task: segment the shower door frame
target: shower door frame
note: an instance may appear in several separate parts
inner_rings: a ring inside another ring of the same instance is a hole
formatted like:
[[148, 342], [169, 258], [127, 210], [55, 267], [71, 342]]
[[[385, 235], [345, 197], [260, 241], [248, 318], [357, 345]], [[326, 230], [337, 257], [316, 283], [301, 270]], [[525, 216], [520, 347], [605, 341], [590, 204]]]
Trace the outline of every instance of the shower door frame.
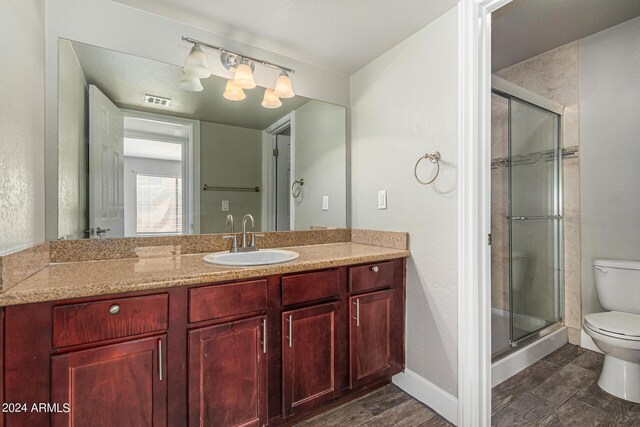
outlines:
[[[458, 380], [457, 400], [453, 395], [450, 400], [439, 396], [428, 400], [433, 404], [438, 403], [448, 420], [460, 426], [487, 426], [491, 425], [491, 291], [491, 249], [490, 245], [491, 217], [491, 183], [490, 179], [491, 139], [491, 14], [512, 0], [460, 0], [458, 7], [458, 133], [458, 181], [459, 185], [458, 202], [459, 206], [458, 239]], [[428, 389], [428, 395], [435, 396], [440, 394]], [[453, 404], [443, 403], [452, 400]]]
[[[509, 258], [510, 348], [503, 349], [492, 354], [492, 363], [511, 354], [525, 346], [563, 327], [564, 287], [564, 257], [563, 182], [563, 158], [562, 154], [563, 142], [562, 136], [563, 132], [564, 106], [552, 100], [548, 99], [492, 74], [492, 84], [491, 93], [505, 98], [509, 103], [509, 116], [508, 121], [509, 131], [508, 142], [509, 150], [508, 154], [509, 162]], [[513, 340], [513, 322], [512, 263], [512, 207], [511, 200], [512, 196], [511, 151], [511, 99], [524, 104], [546, 111], [557, 116], [557, 142], [555, 150], [557, 164], [555, 168], [556, 177], [554, 186], [556, 193], [554, 199], [556, 215], [548, 216], [555, 220], [554, 229], [555, 247], [556, 253], [554, 264], [555, 278], [554, 291], [556, 303], [554, 309], [556, 321], [522, 336], [517, 339]]]

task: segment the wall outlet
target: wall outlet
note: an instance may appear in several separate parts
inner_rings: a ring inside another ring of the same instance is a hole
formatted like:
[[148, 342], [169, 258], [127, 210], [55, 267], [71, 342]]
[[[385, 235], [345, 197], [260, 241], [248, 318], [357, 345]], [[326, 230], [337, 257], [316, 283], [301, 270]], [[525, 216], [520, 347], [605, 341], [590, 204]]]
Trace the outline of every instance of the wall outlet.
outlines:
[[227, 200], [222, 200], [222, 211], [229, 211], [229, 201]]
[[387, 201], [386, 190], [379, 190], [378, 193], [378, 209], [387, 209]]
[[329, 197], [328, 195], [324, 195], [322, 199], [322, 209], [325, 211], [329, 210]]

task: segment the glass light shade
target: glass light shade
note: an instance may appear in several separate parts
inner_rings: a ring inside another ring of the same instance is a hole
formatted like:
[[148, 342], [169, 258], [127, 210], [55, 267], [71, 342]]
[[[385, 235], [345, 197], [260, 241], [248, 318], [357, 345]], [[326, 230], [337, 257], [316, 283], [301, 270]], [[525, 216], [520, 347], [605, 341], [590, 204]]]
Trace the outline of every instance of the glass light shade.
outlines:
[[282, 104], [281, 100], [274, 94], [274, 90], [269, 88], [266, 88], [264, 93], [264, 97], [261, 105], [266, 108], [274, 109], [275, 108], [279, 108]]
[[203, 90], [203, 87], [201, 83], [199, 78], [191, 76], [183, 72], [180, 84], [180, 87], [185, 90], [195, 92], [199, 92]]
[[186, 74], [192, 77], [201, 78], [207, 78], [211, 76], [211, 72], [208, 67], [207, 63], [206, 54], [198, 44], [195, 44], [192, 49], [187, 59], [187, 62], [183, 70]]
[[277, 97], [282, 98], [290, 98], [295, 96], [294, 92], [293, 92], [291, 80], [287, 73], [284, 70], [279, 76], [276, 82], [276, 87], [275, 85], [274, 93]]
[[254, 81], [252, 72], [251, 68], [249, 64], [245, 62], [241, 62], [237, 67], [235, 73], [233, 81], [236, 86], [242, 89], [251, 89], [256, 87], [256, 83]]
[[228, 80], [227, 82], [225, 91], [223, 95], [226, 99], [234, 101], [238, 101], [245, 100], [246, 96], [243, 90], [235, 85], [234, 80]]

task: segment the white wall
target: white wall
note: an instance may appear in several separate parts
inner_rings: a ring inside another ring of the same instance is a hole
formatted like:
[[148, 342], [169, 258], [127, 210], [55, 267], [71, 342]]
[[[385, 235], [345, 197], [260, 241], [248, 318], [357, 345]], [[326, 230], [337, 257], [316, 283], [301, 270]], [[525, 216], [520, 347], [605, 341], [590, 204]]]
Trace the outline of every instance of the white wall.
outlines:
[[593, 280], [592, 263], [597, 258], [640, 260], [640, 194], [638, 188], [640, 181], [640, 120], [640, 17], [580, 40], [580, 147], [581, 166], [580, 170], [582, 249], [582, 296], [584, 314], [601, 311]]
[[[294, 202], [295, 218], [295, 230], [306, 230], [313, 226], [346, 227], [346, 116], [344, 107], [322, 102], [310, 101], [295, 111], [295, 144], [294, 179], [304, 179], [301, 196]], [[322, 200], [325, 195], [329, 196], [329, 209], [325, 211], [322, 206]]]
[[[262, 134], [260, 130], [244, 128], [201, 121], [200, 128], [200, 183], [212, 186], [237, 187], [253, 187], [261, 185], [262, 167]], [[201, 233], [216, 233], [225, 232], [226, 228], [225, 221], [228, 214], [233, 214], [235, 221], [236, 230], [240, 230], [242, 217], [249, 212], [254, 217], [256, 230], [261, 230], [261, 193], [255, 192], [220, 191], [202, 191], [200, 198], [200, 223]], [[229, 200], [229, 211], [221, 211], [222, 200]]]
[[182, 161], [163, 160], [133, 157], [124, 157], [124, 178], [123, 182], [124, 188], [124, 215], [125, 237], [135, 237], [137, 233], [137, 181], [136, 177], [137, 173], [144, 174], [175, 176], [182, 176]]
[[[354, 228], [409, 231], [411, 255], [407, 269], [407, 367], [450, 394], [457, 395], [457, 185], [456, 181], [458, 102], [458, 47], [457, 43], [458, 15], [455, 8], [359, 71], [351, 77], [352, 197], [352, 222]], [[419, 157], [433, 150], [439, 150], [442, 156], [440, 176], [431, 186], [419, 185], [414, 177], [414, 164]], [[388, 210], [377, 210], [377, 190], [387, 189]]]
[[[184, 65], [191, 45], [180, 40], [183, 35], [198, 39], [252, 56], [258, 57], [288, 66], [296, 70], [293, 80], [294, 89], [298, 95], [346, 106], [349, 105], [349, 77], [345, 75], [279, 55], [159, 16], [107, 0], [78, 1], [74, 0], [57, 0], [46, 3], [46, 57], [47, 71], [46, 104], [47, 120], [46, 124], [47, 178], [47, 238], [57, 238], [57, 163], [51, 159], [57, 159], [57, 145], [58, 41], [61, 37], [158, 61], [180, 66]], [[259, 86], [272, 86], [277, 78], [277, 71], [258, 66], [254, 77]], [[214, 74], [229, 77], [228, 73], [221, 65], [215, 53], [209, 57]]]
[[88, 178], [88, 124], [86, 119], [88, 115], [88, 88], [84, 75], [72, 46], [68, 40], [61, 40], [59, 45], [60, 49], [59, 58], [60, 75], [59, 88], [59, 106], [58, 117], [59, 121], [58, 138], [58, 189], [59, 193], [58, 204], [58, 237], [63, 238], [69, 238], [76, 239], [85, 237], [84, 230], [88, 228], [87, 182]]
[[0, 51], [2, 55], [0, 62], [0, 92], [2, 99], [0, 106], [0, 255], [44, 240], [44, 65], [44, 0], [12, 0], [3, 2], [0, 6]]

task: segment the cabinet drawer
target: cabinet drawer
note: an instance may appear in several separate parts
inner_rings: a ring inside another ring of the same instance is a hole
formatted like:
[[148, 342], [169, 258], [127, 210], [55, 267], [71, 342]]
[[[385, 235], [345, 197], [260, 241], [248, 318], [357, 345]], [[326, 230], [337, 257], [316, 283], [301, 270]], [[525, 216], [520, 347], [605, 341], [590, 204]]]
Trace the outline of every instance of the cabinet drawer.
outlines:
[[126, 298], [113, 299], [86, 303], [62, 305], [53, 308], [53, 346], [57, 348], [94, 342], [147, 333], [166, 330], [168, 325], [168, 294], [163, 294]]
[[221, 318], [255, 312], [265, 310], [267, 305], [267, 280], [259, 280], [255, 281], [245, 282], [225, 285], [216, 285], [190, 289], [189, 294], [189, 317], [190, 323]]
[[349, 268], [349, 273], [350, 293], [357, 293], [377, 289], [387, 288], [392, 286], [394, 282], [394, 262], [392, 261], [354, 267]]
[[290, 305], [305, 302], [332, 298], [339, 295], [339, 274], [337, 270], [326, 271], [288, 276], [282, 278], [282, 297], [283, 305]]

